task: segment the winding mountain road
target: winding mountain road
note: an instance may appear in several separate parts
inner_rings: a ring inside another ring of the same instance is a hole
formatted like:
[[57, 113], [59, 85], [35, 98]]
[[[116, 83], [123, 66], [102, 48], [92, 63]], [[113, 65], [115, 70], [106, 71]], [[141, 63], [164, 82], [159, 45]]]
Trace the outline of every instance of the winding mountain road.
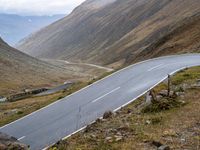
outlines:
[[42, 149], [50, 145], [67, 136], [70, 136], [71, 134], [80, 130], [98, 118], [102, 117], [103, 113], [109, 110], [115, 111], [124, 106], [125, 106], [147, 92], [149, 90], [167, 78], [168, 74], [172, 74], [187, 67], [200, 66], [200, 54], [191, 54], [187, 55], [177, 55], [148, 60], [128, 67], [117, 72], [85, 88], [48, 106], [37, 111], [14, 122], [0, 128], [0, 132], [3, 132], [18, 138], [22, 142], [31, 146], [31, 149], [35, 150]]

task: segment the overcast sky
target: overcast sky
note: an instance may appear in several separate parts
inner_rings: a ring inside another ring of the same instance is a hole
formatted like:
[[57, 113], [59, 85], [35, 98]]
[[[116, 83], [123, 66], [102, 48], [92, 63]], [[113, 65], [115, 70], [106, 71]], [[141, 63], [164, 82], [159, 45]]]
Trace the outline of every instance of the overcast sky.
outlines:
[[0, 0], [0, 13], [9, 13], [23, 15], [45, 15], [62, 14], [66, 14], [70, 12], [77, 6], [83, 2], [85, 0]]

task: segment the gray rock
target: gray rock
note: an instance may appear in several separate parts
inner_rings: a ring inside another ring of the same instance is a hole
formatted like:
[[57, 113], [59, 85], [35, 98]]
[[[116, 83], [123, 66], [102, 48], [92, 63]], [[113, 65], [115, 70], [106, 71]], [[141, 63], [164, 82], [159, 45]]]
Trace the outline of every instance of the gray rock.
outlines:
[[105, 140], [107, 140], [107, 141], [112, 139], [112, 137], [106, 137]]
[[5, 102], [7, 99], [8, 98], [0, 97], [0, 102]]
[[182, 84], [181, 85], [181, 86], [184, 91], [192, 87], [188, 84], [184, 83]]
[[192, 87], [196, 88], [200, 88], [200, 83], [195, 83], [197, 84], [193, 84]]
[[148, 120], [144, 123], [148, 125], [152, 123], [150, 122], [152, 121]]
[[163, 97], [161, 95], [157, 95], [156, 97], [158, 101], [162, 99]]
[[105, 140], [106, 141], [110, 143], [113, 142], [113, 138], [111, 137], [106, 137]]
[[115, 136], [115, 141], [117, 142], [122, 140], [123, 138], [123, 136]]
[[181, 143], [185, 143], [186, 141], [186, 139], [185, 138], [181, 138]]
[[200, 79], [197, 79], [197, 84], [200, 84]]
[[163, 145], [159, 147], [158, 150], [170, 150], [170, 147], [166, 145]]
[[185, 94], [185, 92], [176, 92], [177, 96], [181, 96]]
[[[159, 92], [158, 95], [162, 96], [163, 97], [169, 96], [168, 95], [168, 91], [167, 90], [163, 90]], [[174, 91], [170, 91], [170, 96], [174, 94]]]

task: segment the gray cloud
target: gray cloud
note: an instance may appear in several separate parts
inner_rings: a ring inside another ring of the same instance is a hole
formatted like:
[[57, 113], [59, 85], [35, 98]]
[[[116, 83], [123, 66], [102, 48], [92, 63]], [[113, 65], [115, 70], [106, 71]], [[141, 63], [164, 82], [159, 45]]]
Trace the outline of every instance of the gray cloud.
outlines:
[[43, 0], [0, 0], [0, 13], [11, 13], [25, 15], [45, 15], [62, 14], [66, 14], [72, 11], [73, 8], [77, 6], [85, 0], [82, 0]]

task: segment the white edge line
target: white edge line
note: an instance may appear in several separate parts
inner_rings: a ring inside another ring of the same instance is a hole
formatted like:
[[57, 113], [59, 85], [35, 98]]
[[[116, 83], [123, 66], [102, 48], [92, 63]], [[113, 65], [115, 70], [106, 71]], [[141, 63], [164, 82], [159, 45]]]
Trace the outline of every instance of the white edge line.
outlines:
[[22, 136], [22, 137], [17, 140], [19, 141], [25, 138], [27, 136]]
[[147, 70], [150, 71], [154, 70], [162, 66], [164, 64], [159, 64], [161, 65], [158, 65]]
[[[168, 75], [165, 77], [153, 86], [138, 96], [132, 100], [125, 104], [114, 110], [113, 112], [115, 112], [128, 105], [139, 98], [140, 97], [146, 93], [150, 90], [152, 89], [161, 83], [168, 78]], [[87, 126], [92, 124], [96, 122], [94, 121], [92, 121], [92, 122], [76, 131], [69, 135], [61, 139], [64, 140], [65, 140], [75, 134], [85, 129]], [[173, 75], [178, 72], [182, 70], [186, 69], [190, 67], [198, 66], [200, 65], [195, 65], [191, 66], [183, 67], [179, 69], [178, 69], [175, 71], [169, 74], [169, 75]], [[56, 144], [56, 143], [52, 144], [50, 146], [46, 147], [43, 149], [41, 150], [46, 150], [52, 146]], [[99, 117], [99, 119], [101, 119], [104, 117]]]
[[[61, 139], [61, 140], [65, 140], [75, 134], [85, 129], [87, 126], [92, 124], [96, 122], [94, 121], [91, 122], [91, 123], [81, 128], [67, 136]], [[52, 146], [56, 144], [56, 141], [53, 145], [52, 143], [51, 145], [44, 148], [41, 150], [46, 150]]]
[[94, 103], [105, 97], [110, 94], [113, 93], [121, 88], [122, 87], [118, 87], [105, 94], [96, 99], [91, 102]]
[[185, 56], [195, 56], [199, 55], [200, 57], [200, 54], [196, 53], [192, 53], [194, 54], [186, 54], [178, 55], [174, 55], [159, 57], [151, 59], [150, 59], [136, 63], [126, 67], [115, 72], [97, 81], [92, 84], [85, 87], [75, 92], [70, 95], [69, 95], [64, 98], [54, 102], [53, 103], [46, 106], [42, 108], [37, 110], [34, 112], [27, 115], [23, 117], [8, 124], [1, 127], [0, 126], [0, 131], [3, 127], [4, 128], [23, 119], [36, 113], [55, 104], [77, 93], [98, 83], [105, 79], [109, 78], [109, 77], [122, 71], [137, 65], [147, 62], [154, 60], [158, 60], [164, 58], [168, 58], [169, 56], [169, 58]]

